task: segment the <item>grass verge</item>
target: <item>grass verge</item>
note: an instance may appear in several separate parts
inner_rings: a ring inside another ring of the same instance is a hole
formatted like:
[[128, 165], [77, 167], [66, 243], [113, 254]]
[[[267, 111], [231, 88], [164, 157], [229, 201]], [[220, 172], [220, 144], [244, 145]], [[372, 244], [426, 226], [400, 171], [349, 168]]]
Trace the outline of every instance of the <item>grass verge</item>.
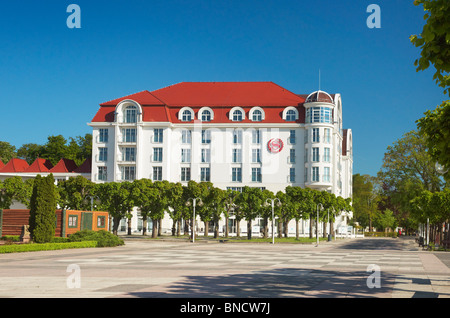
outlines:
[[6, 253], [27, 252], [36, 251], [59, 250], [63, 249], [84, 248], [92, 248], [97, 247], [97, 241], [84, 241], [80, 242], [60, 243], [44, 243], [40, 244], [36, 243], [24, 244], [18, 244], [0, 245], [0, 253]]

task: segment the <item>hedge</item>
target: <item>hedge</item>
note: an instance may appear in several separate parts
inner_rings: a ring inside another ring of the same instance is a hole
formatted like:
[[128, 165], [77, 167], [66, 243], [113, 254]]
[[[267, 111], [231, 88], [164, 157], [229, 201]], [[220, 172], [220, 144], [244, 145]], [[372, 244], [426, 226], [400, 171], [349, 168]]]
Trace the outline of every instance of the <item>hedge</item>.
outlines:
[[367, 237], [397, 237], [398, 235], [398, 233], [396, 232], [364, 232], [364, 236]]
[[39, 251], [56, 250], [78, 248], [92, 248], [97, 247], [97, 241], [84, 241], [80, 242], [60, 243], [39, 243], [22, 244], [0, 245], [0, 253], [28, 252], [33, 251]]

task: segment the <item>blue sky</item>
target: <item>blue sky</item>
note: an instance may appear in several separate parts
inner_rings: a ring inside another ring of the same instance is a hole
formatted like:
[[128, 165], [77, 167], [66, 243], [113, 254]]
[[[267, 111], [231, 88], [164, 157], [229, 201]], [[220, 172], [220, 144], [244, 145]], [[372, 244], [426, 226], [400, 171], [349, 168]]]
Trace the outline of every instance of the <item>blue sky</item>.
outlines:
[[[296, 93], [307, 94], [318, 89], [318, 71], [321, 70], [321, 89], [331, 93], [341, 93], [343, 102], [344, 127], [353, 129], [354, 147], [354, 173], [375, 175], [380, 168], [386, 148], [408, 131], [416, 128], [415, 122], [428, 109], [433, 109], [446, 98], [432, 78], [433, 70], [417, 73], [413, 64], [421, 52], [409, 42], [409, 35], [420, 33], [424, 24], [422, 7], [415, 7], [412, 0], [329, 0], [307, 1], [191, 0], [187, 1], [117, 0], [71, 0], [3, 1], [0, 13], [0, 89], [2, 108], [0, 140], [9, 142], [18, 148], [25, 143], [45, 144], [48, 136], [61, 134], [67, 138], [92, 132], [87, 123], [95, 116], [99, 103], [144, 90], [153, 90], [184, 81], [272, 81]], [[381, 7], [381, 29], [371, 29], [366, 26], [367, 6], [373, 2]], [[73, 2], [81, 7], [81, 29], [68, 29], [66, 7]]]

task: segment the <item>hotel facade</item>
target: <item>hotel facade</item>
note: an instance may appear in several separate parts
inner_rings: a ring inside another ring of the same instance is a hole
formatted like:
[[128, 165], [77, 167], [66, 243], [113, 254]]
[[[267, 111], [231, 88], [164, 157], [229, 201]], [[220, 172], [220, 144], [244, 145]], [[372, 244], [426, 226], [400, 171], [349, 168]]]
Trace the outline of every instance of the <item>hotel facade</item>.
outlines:
[[[156, 181], [163, 180], [185, 184], [190, 180], [212, 182], [217, 188], [239, 190], [245, 186], [262, 188], [276, 192], [285, 190], [286, 186], [296, 186], [328, 191], [344, 198], [352, 197], [352, 130], [343, 128], [342, 103], [340, 94], [329, 94], [321, 90], [308, 94], [296, 94], [272, 82], [183, 82], [153, 91], [144, 91], [103, 103], [89, 125], [93, 128], [92, 166], [91, 180], [98, 183], [128, 181], [145, 178]], [[346, 217], [337, 220], [336, 227], [346, 227]], [[139, 230], [139, 216], [133, 225], [135, 231]], [[170, 229], [172, 223], [168, 220], [163, 228]], [[246, 225], [242, 223], [241, 228], [245, 233]], [[303, 223], [301, 228], [307, 229], [308, 225]]]

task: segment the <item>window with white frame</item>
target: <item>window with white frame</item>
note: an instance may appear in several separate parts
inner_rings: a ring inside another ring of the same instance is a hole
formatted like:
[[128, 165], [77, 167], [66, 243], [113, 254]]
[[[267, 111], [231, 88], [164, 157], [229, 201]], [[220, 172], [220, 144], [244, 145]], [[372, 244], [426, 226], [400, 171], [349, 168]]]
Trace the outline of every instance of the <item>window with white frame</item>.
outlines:
[[313, 134], [312, 139], [313, 137], [313, 142], [320, 142], [320, 132], [319, 128], [313, 128], [312, 130]]
[[157, 129], [159, 128], [152, 130], [154, 131], [153, 140], [154, 143], [162, 143], [163, 141], [163, 129]]
[[314, 147], [313, 149], [312, 147], [313, 152], [313, 156], [312, 161], [315, 162], [319, 162], [320, 160], [319, 148], [318, 147]]
[[156, 162], [162, 162], [163, 160], [163, 148], [159, 147], [157, 148], [153, 148], [153, 161]]
[[233, 149], [232, 150], [232, 162], [235, 163], [241, 163], [242, 161], [242, 150], [240, 149], [235, 148]]
[[252, 168], [252, 182], [262, 182], [262, 179], [261, 168], [257, 167], [259, 168]]
[[210, 144], [211, 142], [211, 130], [202, 130], [202, 143], [205, 144]]
[[201, 162], [204, 163], [210, 163], [211, 158], [210, 149], [204, 149], [206, 148], [202, 149], [201, 150]]
[[232, 181], [235, 182], [242, 182], [242, 168], [238, 167], [233, 167], [232, 170]]
[[105, 166], [100, 166], [102, 167], [98, 167], [98, 173], [97, 180], [102, 181], [107, 181], [107, 167]]
[[320, 180], [319, 171], [319, 167], [312, 167], [312, 182], [318, 182]]
[[289, 181], [292, 183], [294, 183], [296, 178], [295, 169], [296, 168], [290, 168], [289, 173]]
[[182, 167], [181, 170], [181, 181], [185, 181], [184, 182], [192, 180], [191, 179], [191, 168], [189, 167]]
[[162, 181], [162, 167], [160, 166], [156, 166], [158, 167], [153, 167], [153, 175], [152, 177], [153, 181]]
[[242, 130], [238, 129], [235, 129], [233, 132], [233, 143], [236, 144], [241, 144], [242, 142]]
[[261, 142], [261, 134], [260, 130], [256, 129], [254, 130], [252, 130], [252, 143], [255, 144], [260, 144]]
[[293, 110], [291, 109], [286, 112], [286, 121], [296, 121], [297, 113]]
[[253, 111], [252, 116], [252, 120], [255, 121], [262, 121], [263, 115], [261, 111], [262, 110], [257, 109]]
[[331, 129], [327, 128], [325, 128], [324, 131], [324, 139], [325, 143], [329, 143], [327, 144], [331, 143]]
[[330, 182], [330, 167], [324, 167], [324, 171], [323, 180], [325, 182]]
[[103, 162], [107, 161], [108, 155], [108, 149], [105, 147], [100, 147], [99, 150], [99, 154], [98, 161], [102, 161]]
[[184, 163], [190, 163], [191, 161], [191, 149], [181, 149], [181, 162]]
[[189, 130], [182, 130], [182, 143], [185, 144], [190, 144], [191, 142], [191, 131]]
[[136, 148], [131, 147], [127, 147], [123, 149], [122, 156], [122, 161], [131, 162], [136, 161]]
[[136, 168], [133, 166], [122, 166], [121, 169], [122, 180], [125, 181], [131, 181], [135, 180], [136, 174]]
[[209, 182], [210, 182], [210, 168], [208, 167], [201, 167], [201, 170], [200, 181]]
[[290, 144], [295, 144], [296, 142], [296, 130], [294, 129], [292, 130], [290, 130], [290, 135], [288, 140]]
[[289, 163], [295, 163], [296, 156], [295, 155], [295, 149], [290, 149]]
[[100, 128], [99, 131], [99, 137], [98, 141], [104, 143], [108, 142], [108, 129], [104, 128]]
[[232, 120], [235, 121], [241, 121], [243, 120], [243, 116], [244, 116], [242, 111], [239, 109], [235, 109], [233, 112], [232, 116]]
[[211, 117], [211, 112], [208, 110], [206, 109], [202, 111], [201, 118], [202, 121], [205, 122], [211, 121], [212, 115]]
[[190, 110], [186, 109], [182, 112], [182, 115], [181, 120], [185, 122], [191, 121], [192, 119], [192, 112]]
[[257, 148], [258, 149], [252, 149], [252, 163], [261, 163], [261, 149]]
[[125, 108], [124, 113], [124, 122], [127, 123], [136, 123], [137, 121], [137, 107], [135, 106], [129, 106]]
[[331, 158], [330, 152], [330, 148], [326, 147], [325, 149], [324, 147], [324, 154], [323, 161], [326, 162], [330, 162]]
[[136, 129], [134, 128], [125, 128], [123, 129], [122, 130], [122, 141], [125, 142], [136, 142]]

